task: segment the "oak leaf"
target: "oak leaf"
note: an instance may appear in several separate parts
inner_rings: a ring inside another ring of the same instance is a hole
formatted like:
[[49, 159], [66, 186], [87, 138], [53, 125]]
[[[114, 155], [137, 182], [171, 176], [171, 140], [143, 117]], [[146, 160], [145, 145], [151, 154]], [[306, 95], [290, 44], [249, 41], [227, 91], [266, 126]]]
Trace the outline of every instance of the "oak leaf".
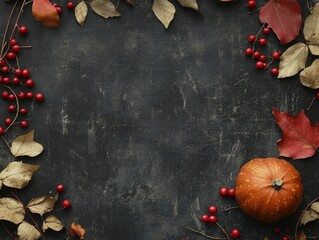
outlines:
[[121, 15], [116, 9], [113, 3], [109, 0], [93, 0], [89, 2], [89, 4], [93, 11], [99, 15], [107, 19], [107, 18], [112, 17], [118, 17]]
[[40, 232], [32, 225], [24, 221], [19, 225], [19, 226], [17, 230], [18, 240], [36, 240], [40, 238], [41, 236]]
[[48, 216], [45, 220], [44, 220], [42, 228], [42, 229], [44, 233], [47, 229], [51, 229], [55, 231], [61, 231], [64, 227], [64, 226], [60, 220], [56, 217], [53, 215]]
[[71, 231], [70, 233], [71, 237], [73, 237], [77, 236], [81, 239], [84, 239], [85, 233], [86, 231], [85, 230], [80, 224], [72, 223], [70, 229], [71, 227]]
[[310, 44], [318, 45], [319, 41], [319, 4], [317, 3], [312, 10], [311, 14], [309, 15], [308, 16], [305, 21], [303, 31], [304, 37], [308, 42]]
[[309, 50], [306, 44], [300, 42], [295, 44], [290, 47], [282, 54], [280, 58], [279, 69], [279, 73], [278, 78], [281, 78], [290, 77], [296, 74], [305, 67], [307, 60]]
[[78, 23], [82, 26], [84, 25], [88, 12], [88, 8], [86, 3], [83, 0], [81, 1], [76, 5], [75, 10], [74, 9], [76, 19]]
[[260, 10], [259, 18], [262, 23], [267, 23], [269, 28], [272, 28], [273, 31], [277, 36], [281, 44], [286, 44], [295, 39], [299, 34], [302, 22], [301, 9], [299, 4], [297, 0], [269, 0]]
[[305, 210], [307, 211], [304, 211], [301, 217], [300, 221], [300, 225], [305, 225], [310, 222], [315, 220], [319, 219], [319, 214], [314, 211], [310, 210]]
[[305, 68], [304, 70], [300, 72], [300, 80], [301, 84], [312, 89], [316, 89], [319, 88], [319, 59], [317, 59], [313, 61], [313, 62], [310, 66]]
[[176, 10], [173, 4], [171, 3], [167, 0], [154, 0], [153, 4], [152, 9], [155, 15], [158, 19], [163, 24], [166, 29], [168, 28], [171, 21], [173, 20]]
[[21, 189], [27, 186], [33, 175], [39, 168], [41, 166], [37, 165], [33, 165], [20, 162], [10, 162], [5, 169], [0, 172], [0, 181], [1, 179], [3, 185], [14, 188]]
[[42, 215], [53, 210], [55, 204], [58, 199], [58, 195], [54, 196], [56, 197], [46, 196], [42, 196], [31, 199], [29, 203], [28, 203], [26, 207], [33, 213], [36, 213]]
[[32, 7], [32, 13], [35, 19], [38, 21], [42, 22], [45, 27], [52, 28], [56, 28], [60, 25], [60, 20], [59, 15], [56, 9], [49, 0], [33, 0]]
[[280, 112], [273, 108], [272, 113], [276, 122], [282, 131], [282, 137], [277, 143], [278, 148], [280, 156], [293, 158], [294, 159], [302, 159], [310, 157], [315, 154], [316, 150], [319, 146], [319, 123], [312, 125], [310, 121], [303, 111], [299, 113], [295, 116], [289, 114], [285, 112]]
[[33, 139], [35, 130], [32, 130], [32, 131], [24, 135], [19, 136], [16, 138], [14, 140], [10, 149], [12, 153], [15, 157], [22, 156], [26, 156], [33, 157], [37, 156], [42, 152], [44, 148], [43, 147], [40, 143], [35, 142]]
[[25, 214], [25, 212], [24, 207], [22, 203], [12, 198], [4, 197], [5, 198], [0, 198], [0, 220], [4, 220], [9, 221], [15, 224], [19, 224], [20, 223], [24, 220]]
[[196, 0], [177, 0], [182, 6], [187, 8], [191, 8], [197, 11], [198, 11], [199, 8]]

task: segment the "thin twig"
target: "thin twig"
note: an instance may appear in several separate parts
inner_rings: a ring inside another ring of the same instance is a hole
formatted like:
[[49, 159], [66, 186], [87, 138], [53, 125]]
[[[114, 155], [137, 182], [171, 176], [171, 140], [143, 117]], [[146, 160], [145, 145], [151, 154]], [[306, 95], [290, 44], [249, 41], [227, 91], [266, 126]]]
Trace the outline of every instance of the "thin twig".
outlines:
[[12, 239], [14, 240], [15, 238], [10, 232], [9, 230], [5, 225], [3, 221], [1, 221], [1, 223], [5, 230]]
[[226, 230], [217, 222], [216, 224], [220, 229], [226, 236], [228, 240], [230, 240], [230, 238]]
[[12, 39], [14, 33], [17, 26], [18, 26], [18, 22], [23, 11], [24, 5], [25, 7], [26, 0], [23, 0], [22, 4], [20, 8], [19, 12], [13, 27], [11, 34], [9, 39]]
[[225, 211], [229, 211], [234, 209], [238, 209], [240, 207], [238, 206], [231, 206], [233, 207], [229, 207], [225, 209], [223, 210]]
[[196, 230], [187, 226], [185, 226], [185, 228], [191, 231], [199, 234], [207, 238], [217, 240], [225, 240], [230, 238], [223, 238], [215, 237], [208, 235], [203, 232]]
[[5, 136], [1, 136], [2, 139], [5, 143], [10, 150], [11, 148], [9, 144], [4, 137]]

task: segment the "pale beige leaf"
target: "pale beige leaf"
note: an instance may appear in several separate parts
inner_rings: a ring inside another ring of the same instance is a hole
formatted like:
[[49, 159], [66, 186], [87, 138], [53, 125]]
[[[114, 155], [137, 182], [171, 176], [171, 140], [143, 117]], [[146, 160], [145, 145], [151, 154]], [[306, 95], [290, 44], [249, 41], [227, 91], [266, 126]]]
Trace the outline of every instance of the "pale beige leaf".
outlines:
[[308, 45], [309, 49], [310, 50], [312, 55], [319, 56], [319, 46], [317, 45]]
[[7, 166], [0, 174], [0, 179], [5, 186], [14, 188], [21, 189], [27, 186], [33, 175], [39, 168], [40, 167], [39, 165], [35, 165], [27, 164], [20, 162], [12, 162], [7, 165]]
[[319, 202], [314, 202], [310, 207], [310, 209], [314, 211], [319, 214]]
[[297, 235], [296, 239], [294, 240], [306, 240], [307, 239], [306, 235], [304, 231], [300, 231], [302, 232], [298, 232]]
[[300, 221], [300, 225], [304, 225], [308, 223], [309, 222], [319, 219], [319, 214], [318, 214], [315, 212], [311, 210], [305, 210], [303, 214]]
[[187, 8], [191, 8], [197, 11], [198, 11], [199, 8], [196, 0], [177, 0], [182, 6]]
[[45, 213], [52, 211], [56, 202], [58, 199], [58, 195], [54, 196], [56, 197], [46, 196], [42, 196], [31, 199], [31, 201], [27, 204], [27, 208], [33, 213], [36, 213], [42, 215]]
[[121, 15], [116, 9], [113, 3], [109, 0], [93, 0], [90, 2], [89, 3], [93, 11], [99, 15], [107, 19], [107, 18], [112, 17], [118, 17]]
[[44, 233], [47, 229], [51, 229], [55, 231], [61, 231], [64, 227], [64, 226], [60, 220], [56, 217], [52, 215], [49, 216], [44, 220], [42, 228], [42, 229]]
[[312, 89], [316, 89], [319, 88], [319, 59], [317, 59], [313, 61], [313, 62], [310, 66], [304, 69], [300, 74], [300, 80], [301, 84]]
[[280, 58], [279, 69], [279, 73], [278, 78], [281, 78], [290, 77], [296, 74], [305, 67], [306, 61], [307, 63], [308, 51], [309, 51], [307, 45], [303, 43], [300, 42], [295, 44], [290, 47], [284, 52]]
[[32, 225], [24, 221], [19, 225], [19, 226], [17, 230], [18, 240], [36, 240], [40, 238], [41, 236], [40, 232]]
[[173, 20], [176, 10], [173, 4], [172, 4], [167, 0], [154, 0], [153, 4], [152, 9], [155, 15], [162, 23], [165, 27], [166, 29], [168, 28], [171, 21]]
[[84, 2], [86, 1], [82, 1], [80, 2], [76, 5], [75, 10], [74, 9], [76, 19], [78, 23], [82, 26], [83, 26], [87, 16], [88, 12], [88, 8], [86, 3]]
[[319, 4], [317, 3], [312, 10], [311, 14], [309, 15], [308, 16], [305, 21], [303, 30], [304, 38], [308, 41], [314, 41], [314, 37], [315, 38], [319, 36]]
[[25, 156], [34, 157], [38, 155], [42, 152], [44, 148], [43, 147], [40, 143], [38, 143], [33, 140], [34, 136], [34, 131], [36, 130], [32, 130], [32, 131], [25, 135], [18, 136], [12, 143], [11, 150], [12, 153], [15, 157], [20, 156]]
[[12, 198], [4, 197], [5, 198], [0, 198], [0, 220], [4, 220], [9, 221], [15, 224], [18, 224], [22, 222], [25, 216], [25, 212], [24, 207], [22, 203]]

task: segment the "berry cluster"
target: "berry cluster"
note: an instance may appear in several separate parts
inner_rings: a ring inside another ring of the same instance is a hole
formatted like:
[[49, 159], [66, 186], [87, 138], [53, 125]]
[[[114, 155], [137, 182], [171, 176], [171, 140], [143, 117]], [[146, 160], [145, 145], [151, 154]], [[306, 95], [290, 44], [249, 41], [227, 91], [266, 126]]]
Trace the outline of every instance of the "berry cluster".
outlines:
[[[57, 3], [52, 3], [52, 4], [56, 9], [58, 13], [58, 14], [62, 14], [63, 10], [62, 6]], [[66, 5], [67, 9], [72, 10], [75, 8], [75, 4], [74, 3], [70, 1], [70, 3], [69, 1]]]
[[[263, 25], [259, 32], [255, 35], [252, 35], [254, 34], [248, 36], [248, 42], [253, 46], [246, 48], [245, 53], [246, 56], [250, 57], [255, 60], [255, 68], [261, 70], [266, 70], [274, 61], [278, 61], [280, 57], [281, 53], [279, 50], [274, 51], [271, 55], [272, 56], [266, 56], [268, 55], [262, 53], [261, 50], [256, 50], [256, 47], [259, 46], [259, 49], [267, 45], [267, 35], [268, 35], [272, 32], [270, 28], [266, 27]], [[280, 70], [276, 67], [271, 69], [271, 73], [273, 76], [277, 76]], [[268, 62], [267, 64], [267, 60], [269, 60]]]
[[[65, 209], [71, 208], [72, 204], [70, 200], [65, 199], [65, 200], [62, 201], [62, 207]], [[64, 192], [65, 188], [64, 190], [64, 185], [62, 184], [58, 184], [56, 187], [56, 192], [60, 194]]]

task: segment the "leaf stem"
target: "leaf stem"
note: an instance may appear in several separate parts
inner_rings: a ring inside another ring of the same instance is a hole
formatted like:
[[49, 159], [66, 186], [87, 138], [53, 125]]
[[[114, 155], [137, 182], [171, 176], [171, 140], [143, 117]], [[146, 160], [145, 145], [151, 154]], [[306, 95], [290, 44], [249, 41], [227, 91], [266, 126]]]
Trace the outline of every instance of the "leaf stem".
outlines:
[[240, 207], [238, 206], [231, 206], [233, 207], [229, 207], [225, 209], [223, 210], [225, 211], [229, 211], [234, 209], [238, 209]]
[[215, 237], [208, 235], [203, 232], [197, 230], [189, 227], [187, 226], [185, 226], [185, 228], [191, 231], [199, 234], [209, 239], [220, 240], [225, 240], [230, 238], [223, 238]]

